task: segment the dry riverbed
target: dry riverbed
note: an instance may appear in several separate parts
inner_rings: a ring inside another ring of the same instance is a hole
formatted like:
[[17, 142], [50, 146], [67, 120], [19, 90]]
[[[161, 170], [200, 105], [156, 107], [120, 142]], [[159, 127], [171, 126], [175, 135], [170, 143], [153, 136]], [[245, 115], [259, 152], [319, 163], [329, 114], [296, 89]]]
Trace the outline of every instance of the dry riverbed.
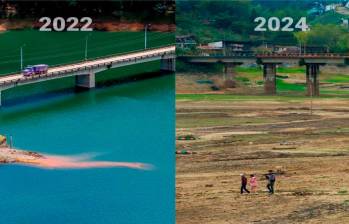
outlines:
[[[185, 149], [192, 153], [177, 156], [177, 182], [176, 186], [177, 212], [177, 224], [270, 223], [349, 223], [349, 99], [314, 99], [312, 115], [309, 110], [310, 100], [303, 98], [298, 99], [260, 98], [256, 97], [256, 100], [177, 100], [177, 137], [193, 136], [196, 140], [176, 140], [177, 150]], [[259, 185], [257, 194], [239, 195], [240, 173], [256, 174]], [[263, 175], [270, 169], [278, 171], [275, 195], [269, 196], [266, 192], [266, 181]]]

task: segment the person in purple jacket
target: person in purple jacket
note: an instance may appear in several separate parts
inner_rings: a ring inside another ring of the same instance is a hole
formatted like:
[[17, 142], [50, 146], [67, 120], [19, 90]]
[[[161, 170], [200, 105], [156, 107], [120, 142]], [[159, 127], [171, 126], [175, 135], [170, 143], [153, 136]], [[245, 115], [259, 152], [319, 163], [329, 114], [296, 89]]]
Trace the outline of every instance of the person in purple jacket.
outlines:
[[269, 194], [274, 194], [274, 187], [276, 179], [275, 174], [274, 175], [273, 170], [269, 170], [268, 173], [267, 175], [266, 173], [266, 178], [268, 182], [267, 187], [267, 188], [269, 192]]

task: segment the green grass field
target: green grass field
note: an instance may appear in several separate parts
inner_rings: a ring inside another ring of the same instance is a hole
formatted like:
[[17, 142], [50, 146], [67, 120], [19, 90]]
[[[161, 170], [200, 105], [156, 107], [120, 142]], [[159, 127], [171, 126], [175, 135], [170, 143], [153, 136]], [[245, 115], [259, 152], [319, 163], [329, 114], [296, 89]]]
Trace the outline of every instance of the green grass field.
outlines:
[[[280, 75], [277, 79], [276, 82], [277, 91], [279, 95], [293, 94], [297, 95], [301, 95], [306, 92], [305, 77], [305, 67], [277, 67], [277, 74]], [[236, 80], [242, 84], [247, 86], [251, 84], [251, 80], [261, 86], [263, 85], [263, 72], [261, 68], [257, 67], [235, 67], [238, 74]], [[321, 82], [325, 83], [334, 84], [341, 84], [345, 85], [349, 83], [349, 75], [345, 74], [332, 74], [320, 73]], [[335, 89], [322, 86], [320, 89], [320, 93], [327, 96], [334, 96], [345, 97], [349, 95], [349, 89], [341, 89], [339, 88]], [[286, 81], [287, 79], [286, 75], [290, 78], [298, 74], [304, 74], [304, 83], [291, 83]], [[285, 78], [280, 77], [285, 75]]]
[[281, 79], [277, 79], [276, 82], [277, 90], [280, 91], [290, 91], [305, 92], [306, 88], [305, 89], [305, 84], [296, 84], [288, 83]]
[[[98, 31], [90, 32], [42, 32], [34, 30], [21, 30], [19, 31], [11, 31], [0, 33], [0, 75], [20, 71], [20, 47], [23, 46], [23, 50], [24, 66], [34, 64], [41, 64], [56, 65], [69, 63], [84, 60], [85, 54], [85, 40], [88, 35], [88, 59], [109, 55], [139, 50], [144, 48], [144, 32], [102, 32]], [[148, 32], [148, 47], [150, 48], [174, 43], [174, 33]]]
[[[301, 67], [278, 67], [277, 69], [277, 73], [280, 74], [288, 74], [301, 73], [305, 73], [305, 68]], [[253, 76], [254, 75], [261, 75], [263, 71], [260, 67], [243, 67], [239, 66], [241, 67], [236, 67], [236, 71], [239, 72], [244, 73], [248, 73], [248, 74]]]
[[334, 75], [329, 78], [325, 80], [326, 82], [335, 83], [349, 83], [349, 75], [339, 74], [335, 75]]

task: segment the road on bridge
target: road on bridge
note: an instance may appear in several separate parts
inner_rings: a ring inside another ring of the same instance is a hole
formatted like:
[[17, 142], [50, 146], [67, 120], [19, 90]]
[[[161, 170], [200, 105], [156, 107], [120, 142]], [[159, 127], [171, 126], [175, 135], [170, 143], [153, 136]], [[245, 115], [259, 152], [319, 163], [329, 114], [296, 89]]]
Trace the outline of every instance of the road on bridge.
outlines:
[[[168, 47], [164, 47], [155, 49], [145, 50], [140, 52], [130, 53], [126, 53], [122, 55], [113, 56], [109, 56], [109, 57], [84, 61], [72, 64], [70, 64], [49, 68], [47, 75], [58, 72], [64, 72], [68, 70], [78, 69], [81, 68], [85, 67], [89, 67], [106, 63], [110, 63], [139, 57], [147, 56], [153, 54], [158, 54], [165, 53], [173, 51], [174, 53], [175, 49], [175, 46], [166, 46]], [[14, 74], [1, 77], [0, 78], [0, 85], [4, 82], [15, 82], [27, 79], [22, 74], [18, 73], [19, 74]]]

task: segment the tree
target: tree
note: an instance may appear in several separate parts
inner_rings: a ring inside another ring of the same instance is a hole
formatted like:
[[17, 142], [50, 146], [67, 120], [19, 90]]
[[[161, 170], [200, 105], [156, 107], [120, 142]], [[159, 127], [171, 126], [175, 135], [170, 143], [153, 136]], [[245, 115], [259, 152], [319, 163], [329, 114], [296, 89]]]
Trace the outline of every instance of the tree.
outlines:
[[295, 36], [300, 44], [307, 45], [311, 45], [327, 47], [330, 52], [337, 53], [344, 53], [349, 51], [349, 34], [347, 30], [342, 27], [331, 24], [325, 25], [315, 25], [310, 31], [304, 32], [298, 32]]
[[[303, 45], [304, 49], [305, 51], [305, 47], [308, 41], [308, 35], [307, 31], [302, 31], [294, 33], [294, 35], [300, 45], [301, 49]], [[302, 52], [305, 53], [307, 52]]]

